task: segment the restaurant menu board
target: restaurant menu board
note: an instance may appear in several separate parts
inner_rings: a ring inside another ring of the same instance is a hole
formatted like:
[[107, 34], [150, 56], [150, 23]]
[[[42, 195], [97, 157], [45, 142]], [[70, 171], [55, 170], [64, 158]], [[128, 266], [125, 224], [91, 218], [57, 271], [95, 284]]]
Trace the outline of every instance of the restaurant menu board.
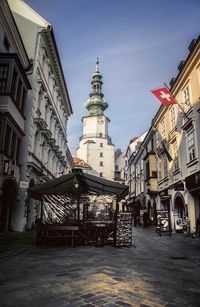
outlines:
[[116, 246], [120, 247], [125, 246], [131, 246], [132, 244], [132, 222], [131, 213], [127, 212], [122, 212], [117, 215], [117, 219], [116, 236]]
[[168, 211], [161, 210], [157, 210], [157, 220], [158, 224], [161, 228], [160, 230], [163, 232], [169, 232], [169, 218]]

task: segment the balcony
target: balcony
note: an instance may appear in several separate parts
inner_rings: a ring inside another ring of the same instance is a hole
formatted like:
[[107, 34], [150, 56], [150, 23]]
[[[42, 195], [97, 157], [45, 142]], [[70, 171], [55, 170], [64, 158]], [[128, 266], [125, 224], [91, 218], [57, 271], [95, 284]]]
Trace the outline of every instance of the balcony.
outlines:
[[10, 114], [13, 119], [15, 122], [19, 127], [22, 131], [24, 131], [25, 121], [24, 117], [22, 115], [17, 108], [10, 96], [1, 96], [0, 111], [1, 113], [6, 114]]
[[53, 138], [51, 138], [46, 142], [54, 148], [56, 143], [56, 140]]
[[53, 145], [52, 150], [54, 150], [55, 153], [58, 153], [59, 151], [59, 146], [54, 146]]
[[107, 139], [109, 143], [113, 143], [112, 142], [111, 138], [107, 135], [105, 135], [101, 133], [98, 133], [94, 134], [86, 134], [80, 137], [79, 140], [80, 141], [84, 139], [95, 138], [102, 138]]
[[58, 151], [56, 154], [56, 156], [60, 159], [58, 160], [62, 160], [62, 151]]
[[34, 120], [33, 120], [35, 124], [36, 124], [39, 129], [40, 127], [40, 130], [45, 130], [47, 127], [47, 125], [44, 119], [40, 118], [34, 118]]
[[52, 133], [49, 129], [45, 129], [40, 132], [44, 135], [42, 136], [45, 136], [49, 141], [51, 139]]
[[0, 53], [0, 69], [1, 73], [0, 84], [0, 94], [1, 98], [0, 111], [2, 113], [9, 114], [13, 119], [15, 123], [19, 126], [22, 131], [24, 131], [24, 122], [25, 118], [24, 113], [24, 107], [26, 103], [27, 97], [27, 92], [31, 87], [23, 68], [16, 54], [8, 53]]

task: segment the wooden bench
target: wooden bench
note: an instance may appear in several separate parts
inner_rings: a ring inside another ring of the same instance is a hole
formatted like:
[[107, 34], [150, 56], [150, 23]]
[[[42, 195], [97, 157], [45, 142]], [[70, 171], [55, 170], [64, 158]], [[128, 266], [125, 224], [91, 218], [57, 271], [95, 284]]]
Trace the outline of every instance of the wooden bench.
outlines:
[[48, 239], [53, 238], [67, 238], [71, 239], [71, 246], [74, 247], [74, 240], [77, 238], [79, 238], [79, 227], [77, 226], [58, 225], [48, 225], [46, 231], [46, 239], [48, 242]]

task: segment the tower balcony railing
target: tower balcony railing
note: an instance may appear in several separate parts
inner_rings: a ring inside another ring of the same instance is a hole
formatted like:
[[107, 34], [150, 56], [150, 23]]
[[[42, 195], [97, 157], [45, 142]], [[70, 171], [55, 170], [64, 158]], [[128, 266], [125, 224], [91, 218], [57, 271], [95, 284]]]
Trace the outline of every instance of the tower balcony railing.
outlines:
[[110, 143], [112, 142], [111, 138], [107, 135], [100, 133], [96, 133], [92, 134], [85, 134], [80, 137], [79, 140], [80, 141], [84, 139], [95, 138], [102, 138], [107, 139]]

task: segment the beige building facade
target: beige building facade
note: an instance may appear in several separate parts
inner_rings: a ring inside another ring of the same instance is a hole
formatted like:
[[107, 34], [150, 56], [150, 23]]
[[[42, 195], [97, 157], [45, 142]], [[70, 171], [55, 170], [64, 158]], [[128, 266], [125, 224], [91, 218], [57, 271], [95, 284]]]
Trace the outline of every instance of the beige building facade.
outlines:
[[[156, 211], [163, 210], [167, 211], [169, 215], [170, 226], [173, 231], [179, 231], [183, 230], [183, 224], [187, 221], [190, 233], [196, 233], [196, 222], [200, 212], [200, 164], [199, 160], [200, 154], [200, 38], [193, 39], [189, 47], [189, 53], [187, 59], [179, 64], [179, 72], [177, 76], [170, 81], [170, 90], [178, 103], [165, 107], [161, 106], [152, 121], [152, 125], [137, 154], [133, 159], [131, 163], [136, 181], [135, 188], [135, 198], [145, 196], [143, 206], [149, 209], [149, 217], [155, 225], [157, 223]], [[144, 186], [140, 194], [137, 186]], [[144, 179], [142, 179], [141, 170], [143, 170], [144, 175]], [[136, 183], [139, 179], [140, 183]]]

